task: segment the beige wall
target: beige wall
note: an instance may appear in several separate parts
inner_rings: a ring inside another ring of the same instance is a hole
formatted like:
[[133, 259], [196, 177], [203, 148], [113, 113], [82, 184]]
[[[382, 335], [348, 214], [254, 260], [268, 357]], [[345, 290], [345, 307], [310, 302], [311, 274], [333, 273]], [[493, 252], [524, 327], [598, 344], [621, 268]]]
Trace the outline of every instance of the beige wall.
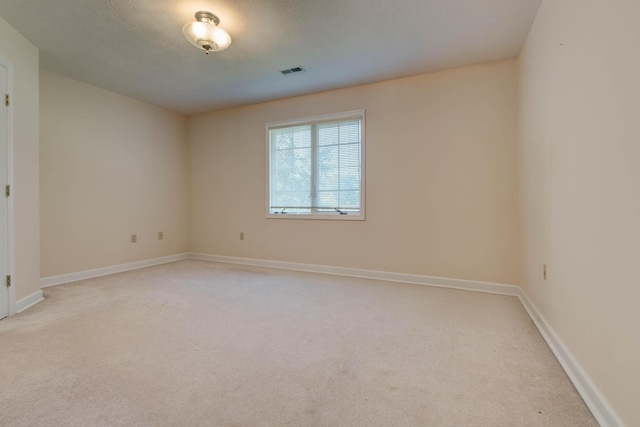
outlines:
[[39, 291], [39, 261], [40, 257], [39, 222], [39, 147], [38, 116], [39, 112], [38, 81], [39, 63], [38, 50], [9, 25], [0, 17], [0, 56], [10, 62], [13, 67], [12, 127], [13, 131], [13, 192], [15, 253], [13, 279], [16, 301]]
[[[190, 180], [191, 252], [349, 267], [516, 284], [520, 282], [516, 158], [517, 62], [509, 60], [317, 94], [190, 117]], [[354, 110], [366, 109], [366, 221], [342, 221], [266, 219], [266, 157], [265, 122]], [[239, 240], [239, 231], [247, 233], [244, 241]]]
[[[620, 416], [630, 426], [640, 425], [640, 407], [637, 402], [640, 384], [640, 218], [640, 52], [638, 48], [640, 4], [637, 0], [545, 0], [520, 58], [521, 94], [521, 139], [520, 154], [524, 240], [524, 273], [526, 290], [543, 314]], [[541, 269], [544, 262], [549, 263], [549, 281], [542, 281]]]
[[[41, 115], [41, 223], [42, 273], [44, 277], [125, 263], [185, 252], [188, 248], [188, 193], [187, 120], [184, 116], [42, 70], [40, 79]], [[130, 241], [131, 233], [137, 233], [138, 242], [133, 245]], [[164, 240], [157, 240], [158, 231], [164, 231]]]

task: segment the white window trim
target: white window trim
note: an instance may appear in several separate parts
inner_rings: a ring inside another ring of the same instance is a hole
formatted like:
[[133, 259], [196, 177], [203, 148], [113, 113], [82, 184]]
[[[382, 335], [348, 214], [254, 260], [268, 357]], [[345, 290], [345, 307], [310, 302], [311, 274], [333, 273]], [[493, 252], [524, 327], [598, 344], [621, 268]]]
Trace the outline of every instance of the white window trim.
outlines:
[[[265, 125], [266, 155], [266, 218], [273, 219], [298, 220], [322, 220], [361, 221], [365, 221], [365, 197], [366, 175], [365, 170], [366, 160], [365, 109], [332, 114], [315, 116], [267, 123]], [[318, 213], [318, 212], [307, 214], [272, 214], [270, 207], [271, 154], [270, 149], [270, 129], [276, 127], [285, 127], [300, 124], [312, 124], [336, 121], [355, 117], [361, 118], [361, 139], [360, 143], [361, 161], [360, 167], [361, 171], [360, 212], [356, 214], [341, 215], [336, 213]]]

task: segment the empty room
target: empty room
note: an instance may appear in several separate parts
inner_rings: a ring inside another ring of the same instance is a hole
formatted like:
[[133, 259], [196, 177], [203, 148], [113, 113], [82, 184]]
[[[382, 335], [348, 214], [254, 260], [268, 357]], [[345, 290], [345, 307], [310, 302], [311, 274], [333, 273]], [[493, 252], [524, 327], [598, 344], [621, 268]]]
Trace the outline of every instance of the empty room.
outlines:
[[0, 5], [0, 183], [4, 187], [0, 221], [0, 426], [640, 426], [640, 169], [640, 25], [640, 2], [633, 0], [353, 0], [337, 1], [287, 0], [1, 0]]

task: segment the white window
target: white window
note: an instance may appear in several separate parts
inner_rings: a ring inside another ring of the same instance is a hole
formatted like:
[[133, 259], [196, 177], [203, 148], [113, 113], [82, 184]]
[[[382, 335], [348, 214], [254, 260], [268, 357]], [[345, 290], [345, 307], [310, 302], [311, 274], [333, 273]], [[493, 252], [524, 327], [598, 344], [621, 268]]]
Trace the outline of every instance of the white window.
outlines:
[[317, 117], [299, 120], [267, 124], [268, 152], [268, 205], [267, 216], [271, 218], [301, 218], [359, 220], [364, 220], [364, 110]]

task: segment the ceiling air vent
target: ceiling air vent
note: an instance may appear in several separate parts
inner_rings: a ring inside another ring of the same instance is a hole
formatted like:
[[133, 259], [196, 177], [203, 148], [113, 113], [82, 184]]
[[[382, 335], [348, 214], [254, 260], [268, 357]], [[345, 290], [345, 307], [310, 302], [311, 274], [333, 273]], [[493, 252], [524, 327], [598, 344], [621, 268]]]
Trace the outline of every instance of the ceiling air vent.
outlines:
[[299, 66], [295, 67], [288, 69], [279, 71], [284, 75], [301, 72], [305, 71], [305, 69], [303, 67]]

